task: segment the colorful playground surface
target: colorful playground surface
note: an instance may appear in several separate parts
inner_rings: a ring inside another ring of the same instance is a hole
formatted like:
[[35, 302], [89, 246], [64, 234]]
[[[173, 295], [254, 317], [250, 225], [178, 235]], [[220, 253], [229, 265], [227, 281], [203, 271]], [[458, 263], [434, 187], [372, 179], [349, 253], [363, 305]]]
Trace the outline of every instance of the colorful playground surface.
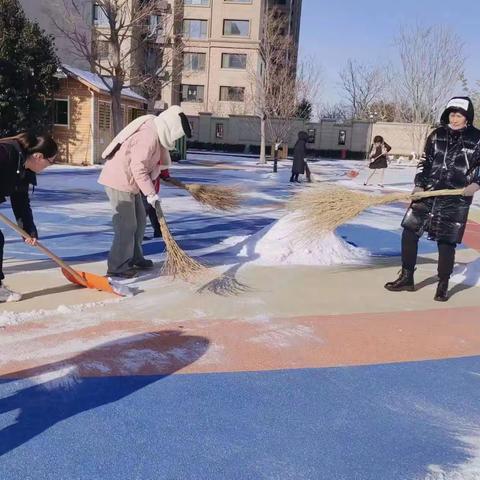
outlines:
[[[396, 276], [399, 266], [402, 202], [372, 209], [337, 230], [335, 240], [298, 253], [275, 228], [285, 216], [284, 203], [294, 192], [329, 182], [363, 190], [364, 170], [354, 180], [345, 175], [352, 167], [363, 168], [360, 162], [329, 160], [310, 162], [315, 182], [311, 185], [289, 185], [289, 163], [281, 164], [277, 175], [251, 158], [192, 154], [171, 172], [183, 181], [243, 186], [247, 200], [240, 212], [218, 215], [199, 206], [184, 192], [162, 186], [162, 204], [172, 232], [184, 250], [230, 280], [228, 288], [219, 283], [190, 284], [161, 275], [160, 268], [127, 283], [137, 293], [129, 299], [71, 286], [44, 255], [27, 246], [6, 228], [6, 283], [24, 294], [23, 302], [0, 305], [0, 479], [5, 480], [164, 480], [480, 480], [480, 216], [476, 199], [463, 243], [458, 250], [448, 303], [435, 303], [436, 244], [421, 239], [415, 292], [390, 293], [382, 285]], [[98, 274], [105, 274], [106, 258], [112, 237], [108, 202], [97, 180], [99, 168], [55, 167], [40, 177], [32, 202], [43, 244], [73, 265]], [[385, 191], [410, 191], [415, 168], [411, 164], [391, 165], [385, 175]], [[145, 255], [160, 265], [164, 257], [164, 241], [154, 238], [145, 242]], [[2, 204], [0, 211], [12, 217], [9, 204]]]

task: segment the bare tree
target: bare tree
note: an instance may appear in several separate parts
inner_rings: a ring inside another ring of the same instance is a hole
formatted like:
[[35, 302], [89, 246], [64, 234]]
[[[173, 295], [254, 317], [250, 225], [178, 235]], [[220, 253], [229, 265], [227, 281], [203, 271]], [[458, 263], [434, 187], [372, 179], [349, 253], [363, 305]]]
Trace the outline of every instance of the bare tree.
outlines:
[[55, 25], [69, 41], [75, 54], [88, 62], [93, 72], [99, 75], [110, 94], [112, 101], [113, 133], [117, 134], [123, 127], [123, 116], [121, 106], [121, 97], [123, 89], [127, 87], [138, 89], [150, 99], [157, 99], [162, 89], [169, 83], [175, 80], [174, 73], [180, 70], [174, 66], [183, 48], [180, 35], [175, 34], [178, 30], [178, 22], [173, 13], [169, 12], [169, 4], [164, 0], [95, 0], [93, 26], [88, 24], [90, 16], [86, 10], [91, 7], [91, 3], [80, 0], [62, 0], [64, 14], [61, 21], [55, 21]]
[[472, 101], [474, 106], [474, 110], [477, 114], [474, 120], [474, 125], [478, 128], [480, 128], [480, 81], [476, 81], [473, 87], [470, 84], [466, 77], [462, 74], [460, 79], [465, 95], [469, 96]]
[[365, 65], [351, 59], [349, 59], [346, 64], [345, 68], [339, 73], [340, 79], [340, 85], [346, 97], [346, 105], [350, 111], [351, 118], [356, 119], [369, 119], [373, 110], [372, 106], [382, 100], [388, 83], [387, 67]]
[[457, 35], [446, 27], [430, 27], [418, 26], [402, 29], [396, 41], [400, 58], [400, 71], [396, 74], [395, 91], [395, 102], [398, 106], [401, 120], [412, 123], [417, 127], [411, 129], [413, 145], [417, 152], [421, 151], [431, 127], [436, 123], [439, 115], [446, 102], [458, 85], [462, 76], [465, 62], [464, 45]]
[[271, 143], [286, 143], [298, 110], [298, 104], [303, 100], [311, 101], [312, 105], [319, 86], [319, 71], [311, 60], [304, 62], [297, 66], [297, 61], [293, 39], [285, 33], [285, 20], [279, 10], [272, 8], [264, 15], [262, 28], [263, 36], [260, 48], [261, 56], [261, 65], [249, 65], [247, 69], [251, 80], [250, 102], [254, 105], [256, 115], [260, 118], [260, 134], [261, 138], [260, 155], [260, 163], [266, 163], [265, 149], [267, 141]]
[[333, 104], [329, 103], [324, 103], [319, 107], [318, 114], [318, 120], [327, 119], [339, 121], [344, 122], [350, 118], [350, 113], [345, 105], [341, 103], [337, 103]]

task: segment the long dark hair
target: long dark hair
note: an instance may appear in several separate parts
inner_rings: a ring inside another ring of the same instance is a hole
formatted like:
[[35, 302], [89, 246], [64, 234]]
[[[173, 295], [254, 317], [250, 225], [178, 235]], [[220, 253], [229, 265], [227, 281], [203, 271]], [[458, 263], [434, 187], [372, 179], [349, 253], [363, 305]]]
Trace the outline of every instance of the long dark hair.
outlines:
[[39, 134], [37, 135], [31, 132], [23, 132], [15, 136], [0, 139], [0, 143], [6, 141], [17, 141], [26, 156], [36, 153], [42, 153], [46, 159], [55, 156], [58, 152], [58, 146], [54, 139], [48, 134]]

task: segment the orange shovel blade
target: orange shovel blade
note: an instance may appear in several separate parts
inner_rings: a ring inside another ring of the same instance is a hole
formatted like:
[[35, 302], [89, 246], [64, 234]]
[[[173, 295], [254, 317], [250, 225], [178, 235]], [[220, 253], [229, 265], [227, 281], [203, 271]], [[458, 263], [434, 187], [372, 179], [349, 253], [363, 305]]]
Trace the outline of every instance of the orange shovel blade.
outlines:
[[83, 283], [78, 279], [72, 275], [66, 270], [62, 268], [62, 273], [69, 281], [73, 283], [87, 288], [94, 289], [116, 294], [120, 294], [114, 290], [109, 282], [108, 278], [90, 273], [86, 272], [78, 271], [75, 272], [83, 279]]

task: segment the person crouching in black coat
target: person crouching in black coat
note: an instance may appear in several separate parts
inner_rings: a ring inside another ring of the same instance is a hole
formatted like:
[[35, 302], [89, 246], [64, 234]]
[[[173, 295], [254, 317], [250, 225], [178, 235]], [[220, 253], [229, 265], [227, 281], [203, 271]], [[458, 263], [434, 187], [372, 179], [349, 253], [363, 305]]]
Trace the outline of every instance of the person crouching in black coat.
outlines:
[[[22, 228], [31, 236], [33, 240], [24, 240], [31, 245], [35, 245], [38, 235], [31, 210], [28, 191], [30, 184], [36, 185], [36, 179], [35, 175], [54, 163], [58, 150], [57, 143], [48, 135], [36, 135], [28, 133], [22, 133], [16, 136], [0, 139], [0, 203], [6, 202], [6, 197], [10, 197], [11, 205], [18, 224]], [[21, 295], [7, 288], [3, 283], [4, 276], [2, 268], [3, 262], [4, 236], [0, 229], [0, 303], [5, 302], [17, 301], [21, 299]]]
[[432, 132], [426, 142], [425, 152], [419, 164], [413, 192], [447, 189], [464, 189], [464, 196], [433, 197], [412, 202], [407, 211], [402, 222], [403, 231], [402, 238], [402, 268], [399, 278], [384, 285], [389, 291], [414, 291], [414, 272], [416, 263], [419, 238], [426, 232], [429, 239], [437, 241], [439, 254], [438, 265], [438, 284], [434, 299], [440, 301], [448, 301], [448, 282], [454, 266], [456, 245], [462, 241], [473, 196], [480, 188], [480, 131], [472, 126], [474, 118], [474, 107], [469, 97], [454, 97], [449, 102], [441, 117], [441, 126]]

